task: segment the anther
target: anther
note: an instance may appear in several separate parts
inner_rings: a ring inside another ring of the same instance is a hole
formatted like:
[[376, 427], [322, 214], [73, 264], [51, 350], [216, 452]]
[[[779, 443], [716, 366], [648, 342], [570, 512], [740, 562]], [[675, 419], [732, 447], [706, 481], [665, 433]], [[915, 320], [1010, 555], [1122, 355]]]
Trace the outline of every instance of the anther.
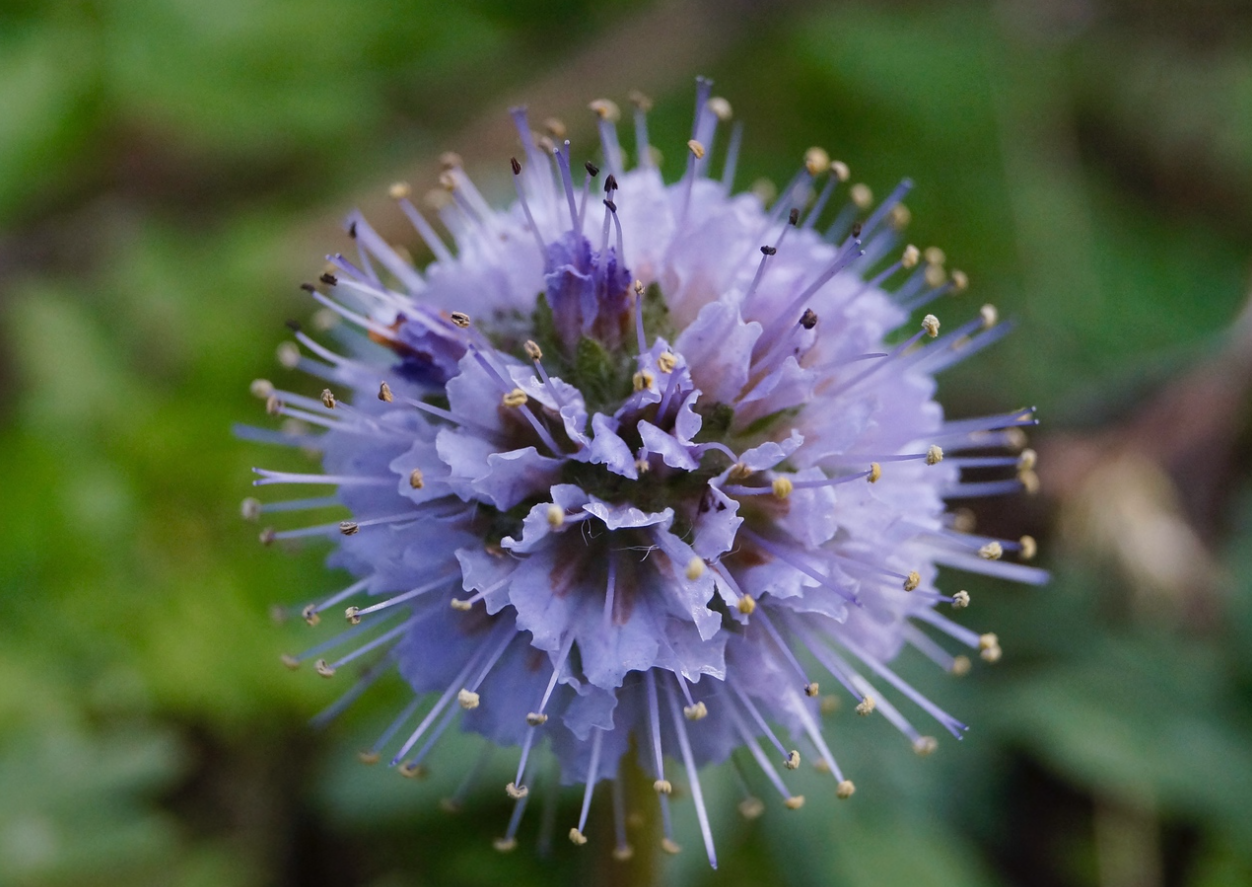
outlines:
[[255, 498], [250, 497], [244, 499], [241, 504], [241, 515], [245, 521], [257, 521], [261, 512], [261, 502]]
[[814, 698], [818, 696], [821, 688], [817, 682], [809, 682], [804, 688], [805, 695], [810, 698]]
[[941, 266], [946, 263], [946, 254], [942, 249], [936, 246], [930, 246], [925, 249], [923, 254], [927, 264]]
[[275, 531], [273, 527], [266, 527], [259, 533], [259, 540], [263, 546], [270, 546], [275, 540]]
[[280, 413], [284, 405], [277, 395], [271, 394], [266, 401], [265, 407], [268, 415], [276, 415]]
[[902, 584], [904, 591], [911, 592], [917, 588], [920, 584], [921, 580], [920, 574], [916, 571], [910, 571]]
[[[606, 194], [611, 194], [619, 189], [618, 183], [614, 175], [610, 173], [606, 178], [604, 184], [604, 190]], [[615, 212], [615, 205], [613, 208]]]
[[823, 149], [819, 147], [811, 147], [805, 152], [804, 166], [811, 176], [816, 176], [825, 171], [830, 167], [830, 158], [828, 153]]
[[611, 100], [602, 98], [592, 101], [588, 107], [602, 119], [611, 122], [617, 122], [620, 118], [620, 111], [617, 105]]
[[803, 795], [795, 795], [784, 799], [784, 806], [791, 810], [797, 810], [804, 806], [805, 798]]
[[670, 781], [665, 779], [656, 779], [653, 784], [653, 788], [658, 794], [669, 795], [672, 793], [672, 785]]
[[306, 282], [302, 282], [298, 287], [305, 292], [312, 293], [316, 292], [316, 288], [313, 284]]
[[347, 233], [350, 238], [355, 240], [357, 235], [357, 223], [354, 221], [348, 225]]
[[330, 273], [324, 273], [320, 275], [319, 279], [322, 283], [332, 287], [337, 286], [338, 282], [336, 276]]
[[637, 297], [642, 297], [644, 293], [644, 286], [641, 280], [636, 279], [633, 284], [633, 289]]
[[677, 362], [676, 356], [670, 352], [666, 351], [661, 353], [657, 358], [657, 366], [663, 373], [668, 374], [672, 373], [676, 366]]
[[925, 460], [927, 465], [935, 465], [942, 461], [944, 457], [944, 452], [940, 446], [932, 444], [928, 447]]
[[980, 315], [984, 329], [989, 329], [995, 326], [998, 321], [998, 312], [994, 305], [986, 304], [980, 310]]
[[924, 757], [933, 753], [937, 748], [937, 740], [931, 736], [922, 736], [913, 741], [913, 749], [917, 755]]
[[762, 245], [760, 248], [761, 253], [766, 256], [774, 256], [777, 252], [777, 248], [769, 245]]
[[811, 330], [818, 324], [818, 315], [810, 308], [806, 308], [799, 321], [799, 325], [806, 330]]
[[798, 225], [799, 219], [799, 208], [794, 207], [789, 211], [788, 221], [790, 225], [794, 227]]
[[353, 521], [346, 520], [340, 522], [338, 526], [340, 533], [346, 536], [351, 536], [357, 534], [359, 531], [359, 524]]
[[754, 612], [756, 605], [755, 599], [745, 593], [737, 602], [736, 607], [741, 614], [748, 615]]
[[690, 581], [696, 581], [705, 573], [705, 561], [697, 555], [692, 557], [688, 563], [685, 572], [686, 578]]
[[468, 710], [476, 709], [479, 705], [480, 701], [480, 697], [478, 693], [463, 688], [459, 691], [457, 696], [458, 702], [463, 709]]
[[928, 286], [933, 287], [939, 287], [947, 280], [947, 274], [942, 265], [932, 264], [928, 264], [924, 272], [924, 279]]
[[463, 166], [463, 160], [461, 156], [455, 152], [451, 151], [444, 151], [439, 158], [439, 163], [444, 171], [449, 171], [459, 168]]
[[334, 409], [336, 405], [336, 399], [334, 393], [328, 388], [321, 393], [321, 399], [324, 406], [328, 409]]
[[814, 770], [823, 775], [829, 774], [831, 771], [830, 765], [823, 759], [819, 758], [814, 762], [813, 766]]
[[786, 477], [778, 477], [773, 480], [772, 487], [774, 496], [780, 499], [786, 499], [793, 490], [794, 486], [792, 481]]
[[1035, 495], [1039, 490], [1040, 484], [1038, 476], [1034, 471], [1024, 471], [1019, 473], [1018, 479], [1022, 484], [1024, 491], [1029, 495]]
[[881, 478], [882, 474], [881, 465], [877, 462], [872, 462], [867, 479], [869, 483], [876, 483]]
[[378, 396], [378, 400], [388, 403], [393, 402], [394, 398], [388, 383], [384, 381], [380, 385]]
[[594, 178], [600, 173], [600, 168], [589, 160], [584, 163], [584, 168], [589, 175]]
[[971, 661], [966, 655], [959, 655], [954, 658], [949, 671], [954, 675], [959, 677], [967, 675], [971, 669]]
[[463, 329], [469, 327], [471, 322], [469, 315], [459, 311], [455, 311], [450, 314], [449, 318], [454, 325]]
[[830, 165], [830, 169], [838, 181], [845, 182], [850, 178], [850, 170], [846, 163], [838, 160], [833, 160]]
[[909, 244], [904, 250], [902, 255], [901, 262], [902, 267], [906, 269], [913, 269], [919, 262], [920, 252], [916, 246]]
[[411, 195], [411, 189], [408, 183], [402, 182], [396, 182], [391, 185], [388, 190], [389, 196], [393, 199], [398, 200], [406, 198]]
[[548, 524], [553, 528], [558, 528], [563, 525], [566, 515], [564, 508], [557, 504], [553, 503], [547, 507], [546, 517]]
[[980, 657], [985, 661], [989, 663], [993, 663], [998, 662], [1002, 655], [1002, 651], [999, 645], [985, 650], [980, 653]]
[[409, 481], [410, 487], [414, 489], [422, 489], [424, 486], [424, 476], [420, 468], [415, 468], [410, 472]]
[[495, 850], [502, 853], [506, 853], [510, 852], [516, 848], [517, 842], [516, 838], [508, 837], [498, 837], [493, 840], [492, 845]]
[[970, 603], [970, 596], [968, 592], [964, 590], [960, 590], [953, 595], [952, 607], [955, 609], [963, 609], [968, 607]]
[[397, 768], [399, 773], [404, 777], [410, 779], [423, 779], [427, 774], [427, 770], [421, 763], [409, 761], [406, 761]]
[[528, 397], [521, 388], [515, 388], [502, 396], [502, 404], [507, 407], [514, 408], [521, 407], [527, 403]]
[[542, 359], [543, 355], [542, 350], [538, 344], [532, 340], [527, 340], [523, 346], [525, 352], [532, 361], [538, 361]]
[[457, 178], [450, 172], [445, 172], [440, 174], [438, 181], [441, 188], [446, 192], [450, 193], [456, 190], [458, 186]]
[[801, 761], [800, 753], [796, 750], [791, 750], [788, 754], [784, 762], [785, 769], [794, 770], [799, 768]]
[[733, 116], [732, 106], [725, 98], [718, 96], [710, 98], [706, 104], [707, 109], [716, 116], [720, 122], [728, 122]]
[[681, 847], [671, 839], [666, 837], [661, 839], [661, 847], [664, 852], [671, 855], [676, 855], [681, 852]]
[[1003, 432], [1007, 448], [1020, 450], [1026, 446], [1028, 439], [1025, 432], [1021, 428], [1015, 427], [1011, 427]]
[[871, 189], [864, 183], [857, 183], [852, 186], [849, 193], [850, 198], [854, 205], [863, 210], [867, 209], [873, 204], [873, 194]]
[[684, 715], [688, 720], [697, 721], [702, 719], [707, 716], [708, 712], [707, 707], [703, 701], [698, 701], [694, 704], [683, 708]]
[[295, 657], [288, 654], [283, 654], [280, 658], [280, 660], [284, 666], [290, 670], [297, 670], [300, 665], [300, 661]]
[[472, 610], [472, 602], [464, 599], [452, 598], [450, 601], [450, 605], [452, 609], [464, 612]]
[[979, 637], [979, 650], [985, 651], [999, 646], [997, 634], [992, 633], [985, 633]]
[[320, 623], [320, 616], [316, 610], [316, 605], [312, 604], [308, 604], [302, 609], [301, 613], [302, 617], [307, 624], [311, 626], [315, 626]]
[[760, 817], [765, 811], [765, 806], [763, 801], [755, 796], [751, 796], [741, 801], [738, 806], [739, 814], [746, 820], [754, 820]]
[[629, 861], [633, 856], [633, 848], [629, 845], [622, 845], [614, 848], [612, 852], [612, 856], [616, 861], [623, 862]]
[[652, 109], [653, 103], [650, 97], [636, 89], [632, 90], [628, 93], [628, 100], [637, 108], [642, 111], [647, 112]]
[[845, 779], [838, 783], [836, 790], [836, 796], [838, 799], [845, 800], [851, 797], [855, 792], [855, 784], [850, 780]]
[[964, 292], [968, 287], [968, 277], [964, 272], [958, 269], [953, 269], [950, 276], [954, 292]]
[[331, 678], [335, 673], [335, 669], [324, 659], [318, 659], [314, 665], [315, 671], [321, 676], [325, 678]]
[[514, 782], [510, 782], [505, 787], [506, 793], [509, 797], [515, 800], [519, 800], [525, 797], [529, 794], [529, 789], [526, 785], [518, 786]]
[[617, 209], [615, 202], [609, 199], [604, 199], [603, 202], [604, 206], [612, 213], [615, 213]]
[[547, 722], [548, 718], [546, 714], [532, 712], [527, 714], [526, 719], [528, 725], [534, 727], [541, 726]]
[[851, 235], [853, 239], [859, 238], [863, 229], [863, 224], [859, 219], [851, 225]]
[[1025, 449], [1020, 453], [1017, 465], [1018, 470], [1022, 472], [1033, 470], [1037, 463], [1037, 453], [1032, 449]]
[[867, 716], [875, 710], [876, 706], [876, 702], [872, 696], [866, 695], [858, 704], [855, 709], [857, 714], [863, 716]]
[[841, 705], [840, 698], [832, 694], [822, 697], [819, 703], [819, 711], [821, 715], [828, 716], [833, 714], [838, 711]]
[[993, 541], [981, 546], [978, 550], [978, 556], [986, 560], [999, 560], [1003, 554], [1003, 547], [999, 542]]
[[697, 140], [692, 139], [687, 142], [687, 145], [692, 155], [694, 155], [697, 160], [703, 159], [705, 155], [705, 148], [703, 144]]
[[249, 388], [250, 392], [253, 396], [266, 401], [274, 392], [274, 386], [269, 380], [258, 378], [251, 382]]
[[380, 755], [378, 752], [368, 751], [360, 751], [357, 756], [359, 761], [363, 764], [368, 765], [373, 765], [378, 763], [380, 759]]
[[522, 170], [521, 164], [519, 162], [516, 157], [510, 157], [510, 164], [512, 171], [515, 176], [520, 174]]
[[1024, 535], [1019, 539], [1020, 549], [1020, 558], [1026, 561], [1033, 560], [1037, 553], [1037, 542], [1031, 535]]
[[651, 372], [647, 370], [642, 370], [634, 374], [632, 378], [634, 391], [639, 392], [653, 387], [655, 378]]
[[911, 212], [906, 205], [901, 203], [896, 205], [889, 211], [889, 223], [895, 230], [900, 231], [907, 227], [911, 221]]
[[571, 842], [577, 846], [581, 846], [587, 843], [588, 838], [576, 827], [572, 827], [569, 832], [569, 838]]
[[922, 328], [930, 338], [934, 338], [938, 336], [940, 325], [939, 319], [932, 314], [928, 314], [923, 319], [921, 325]]
[[567, 135], [567, 126], [558, 118], [554, 117], [550, 117], [545, 119], [543, 124], [546, 131], [555, 139], [560, 140], [564, 140]]

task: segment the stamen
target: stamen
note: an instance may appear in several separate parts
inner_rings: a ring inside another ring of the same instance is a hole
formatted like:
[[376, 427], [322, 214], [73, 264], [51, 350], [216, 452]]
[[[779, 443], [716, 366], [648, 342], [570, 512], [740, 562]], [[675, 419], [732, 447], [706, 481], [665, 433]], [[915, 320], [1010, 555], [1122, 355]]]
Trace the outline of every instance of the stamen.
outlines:
[[679, 714], [678, 701], [671, 690], [667, 695], [672, 719], [691, 789], [693, 799], [702, 836], [711, 868], [716, 869], [717, 863], [710, 826], [698, 776], [684, 720]]
[[581, 810], [577, 827], [570, 831], [570, 840], [577, 845], [585, 844], [587, 840], [584, 832], [595, 785], [599, 779], [599, 764], [604, 730], [596, 728], [592, 731], [591, 754]]

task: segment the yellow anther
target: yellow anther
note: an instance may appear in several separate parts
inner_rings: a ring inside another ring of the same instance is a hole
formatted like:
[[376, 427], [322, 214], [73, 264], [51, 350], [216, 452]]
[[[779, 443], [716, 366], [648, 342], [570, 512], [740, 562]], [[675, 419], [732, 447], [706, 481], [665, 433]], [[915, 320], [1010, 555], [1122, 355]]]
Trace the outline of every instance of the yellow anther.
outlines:
[[882, 470], [880, 464], [876, 462], [872, 462], [870, 468], [868, 478], [867, 477], [869, 483], [875, 483], [882, 477]]
[[921, 325], [922, 328], [930, 338], [934, 338], [938, 336], [940, 326], [940, 322], [936, 316], [932, 314], [928, 314], [923, 319]]
[[378, 763], [380, 759], [380, 753], [373, 751], [360, 751], [357, 756], [359, 761], [363, 764], [368, 765], [373, 765]]
[[341, 533], [346, 536], [356, 535], [359, 531], [359, 524], [353, 521], [347, 520], [339, 522], [338, 528]]
[[703, 701], [698, 701], [692, 705], [683, 707], [684, 716], [689, 720], [697, 721], [702, 719], [707, 716], [708, 712], [706, 705]]
[[826, 170], [830, 167], [830, 158], [828, 153], [824, 149], [815, 146], [808, 149], [805, 154], [804, 163], [806, 169], [810, 175], [815, 177]]
[[1037, 543], [1033, 536], [1027, 535], [1023, 535], [1019, 541], [1021, 547], [1020, 552], [1020, 558], [1026, 561], [1033, 560], [1037, 553]]
[[923, 757], [932, 754], [937, 748], [938, 742], [933, 736], [922, 736], [914, 741], [913, 748], [916, 754]]
[[738, 806], [738, 810], [743, 818], [750, 821], [758, 818], [765, 812], [765, 805], [762, 800], [754, 796], [751, 796], [741, 801]]
[[660, 354], [657, 359], [657, 365], [661, 372], [667, 374], [672, 373], [676, 366], [677, 362], [676, 356], [670, 352], [666, 351]]
[[524, 344], [524, 349], [528, 357], [533, 361], [538, 361], [542, 359], [543, 353], [539, 345], [532, 340], [527, 340]]
[[786, 477], [778, 477], [773, 480], [772, 485], [773, 495], [780, 499], [785, 499], [790, 495], [793, 490], [794, 486], [791, 480]]
[[449, 318], [453, 324], [459, 328], [468, 328], [471, 323], [471, 319], [467, 313], [456, 311], [450, 313]]
[[838, 783], [836, 789], [836, 796], [838, 799], [845, 800], [851, 797], [855, 792], [855, 784], [850, 780], [845, 779]]
[[378, 396], [378, 400], [388, 403], [393, 402], [394, 398], [391, 390], [387, 382], [383, 381], [380, 385]]
[[468, 710], [476, 709], [479, 705], [480, 701], [480, 697], [478, 693], [463, 688], [459, 691], [457, 696], [458, 702], [463, 709]]
[[833, 160], [830, 165], [830, 170], [839, 182], [846, 182], [850, 177], [850, 170], [847, 164], [838, 160]]
[[527, 714], [526, 719], [528, 725], [537, 727], [546, 723], [549, 717], [545, 714], [532, 712]]
[[963, 609], [969, 606], [970, 602], [970, 596], [968, 592], [964, 590], [960, 590], [953, 595], [952, 605], [954, 609]]
[[920, 251], [915, 245], [909, 244], [904, 249], [901, 259], [901, 264], [904, 269], [911, 269], [917, 266], [920, 256]]
[[681, 852], [681, 846], [669, 838], [662, 838], [661, 843], [662, 850], [668, 854], [672, 855], [676, 855]]
[[902, 584], [903, 589], [907, 592], [911, 592], [920, 586], [921, 580], [920, 574], [916, 571], [910, 571]]
[[425, 777], [428, 771], [425, 766], [420, 763], [410, 761], [406, 761], [397, 768], [399, 773], [405, 778], [414, 779], [421, 779]]
[[655, 378], [651, 372], [647, 370], [642, 370], [634, 374], [632, 378], [634, 391], [639, 392], [647, 389], [651, 390], [655, 382]]
[[318, 659], [314, 664], [315, 671], [323, 677], [328, 678], [333, 677], [335, 670], [325, 659]]
[[953, 660], [950, 670], [953, 675], [960, 677], [968, 674], [971, 668], [971, 661], [968, 656], [962, 655], [957, 655]]
[[692, 155], [698, 160], [702, 160], [705, 155], [705, 148], [703, 144], [697, 140], [692, 139], [687, 142], [687, 146]]
[[505, 406], [512, 408], [517, 408], [526, 404], [528, 400], [526, 393], [521, 388], [515, 388], [503, 395], [501, 403]]
[[984, 329], [989, 329], [995, 326], [998, 321], [998, 312], [994, 305], [986, 304], [980, 310], [980, 315]]
[[958, 293], [965, 291], [968, 287], [968, 276], [962, 271], [954, 268], [951, 272], [951, 279], [953, 287], [953, 291]]
[[1019, 471], [1032, 471], [1035, 467], [1037, 463], [1037, 453], [1032, 449], [1023, 449], [1019, 456], [1017, 467]]
[[686, 566], [685, 574], [687, 579], [690, 581], [698, 580], [705, 573], [705, 563], [703, 559], [698, 556], [693, 556]]
[[738, 599], [736, 606], [739, 612], [745, 615], [749, 615], [754, 612], [756, 605], [755, 599], [746, 593]]
[[816, 682], [809, 682], [804, 688], [805, 695], [810, 698], [814, 698], [818, 696], [820, 691], [820, 685]]
[[1003, 547], [998, 541], [993, 541], [981, 546], [978, 550], [979, 557], [988, 560], [999, 560], [1003, 554]]
[[519, 800], [527, 796], [529, 792], [528, 786], [523, 785], [519, 786], [512, 782], [508, 782], [505, 788], [506, 793], [509, 797], [515, 800]]
[[553, 503], [547, 507], [546, 517], [548, 524], [553, 528], [557, 528], [563, 525], [566, 515], [564, 508], [557, 504]]
[[923, 254], [926, 262], [931, 265], [941, 266], [946, 263], [946, 256], [943, 250], [936, 246], [930, 246], [925, 249]]
[[744, 480], [750, 476], [754, 472], [748, 466], [741, 462], [738, 462], [733, 465], [729, 471], [728, 476], [728, 480], [736, 482]]
[[261, 513], [261, 504], [259, 500], [255, 498], [249, 497], [242, 500], [240, 509], [242, 518], [248, 521], [256, 521], [259, 517]]
[[411, 488], [416, 489], [422, 489], [424, 486], [424, 475], [420, 468], [414, 468], [409, 475], [409, 483]]
[[348, 622], [353, 625], [359, 624], [361, 620], [360, 613], [360, 608], [356, 606], [350, 606], [345, 609], [345, 617]]
[[943, 449], [937, 445], [930, 445], [927, 450], [925, 461], [927, 465], [935, 465], [942, 461], [944, 457]]
[[856, 207], [862, 210], [868, 209], [873, 204], [873, 194], [871, 189], [865, 183], [857, 183], [852, 186], [849, 193], [850, 199]]
[[733, 117], [733, 111], [731, 105], [725, 98], [718, 96], [714, 96], [709, 99], [706, 106], [718, 119], [721, 122], [727, 122]]
[[468, 600], [453, 598], [450, 601], [450, 605], [452, 609], [460, 611], [470, 611], [472, 608], [472, 602]]
[[661, 779], [654, 780], [653, 787], [658, 794], [668, 795], [672, 793], [672, 785], [669, 780]]
[[411, 188], [409, 184], [405, 182], [395, 182], [388, 188], [388, 193], [391, 198], [397, 200], [408, 198], [411, 194]]
[[1029, 495], [1034, 495], [1039, 492], [1040, 483], [1037, 474], [1033, 471], [1019, 472], [1018, 479], [1022, 483], [1024, 491]]
[[801, 761], [800, 753], [796, 750], [791, 750], [788, 754], [784, 762], [785, 769], [794, 770], [799, 768]]
[[620, 118], [620, 111], [616, 103], [608, 99], [602, 98], [591, 102], [588, 107], [602, 119], [612, 122], [617, 122]]
[[288, 654], [283, 654], [280, 658], [280, 660], [284, 666], [290, 670], [295, 670], [299, 668], [300, 662], [297, 658]]
[[784, 806], [791, 810], [797, 810], [804, 806], [805, 798], [803, 795], [795, 795], [784, 799]]
[[502, 853], [510, 852], [516, 848], [517, 842], [515, 838], [500, 837], [493, 840], [492, 845], [495, 850]]
[[876, 702], [872, 696], [866, 695], [858, 704], [855, 709], [857, 714], [863, 716], [867, 716], [875, 710], [876, 706]]

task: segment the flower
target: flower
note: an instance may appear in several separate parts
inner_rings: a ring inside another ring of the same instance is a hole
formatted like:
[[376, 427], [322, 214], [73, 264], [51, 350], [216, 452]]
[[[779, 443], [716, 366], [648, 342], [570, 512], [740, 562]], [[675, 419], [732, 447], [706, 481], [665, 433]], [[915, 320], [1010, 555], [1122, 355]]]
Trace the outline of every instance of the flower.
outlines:
[[[584, 803], [570, 839], [583, 844], [589, 804], [599, 781], [616, 778], [631, 747], [656, 788], [670, 850], [669, 777], [685, 772], [711, 865], [717, 863], [697, 771], [744, 747], [789, 808], [802, 805], [780, 774], [810, 755], [831, 773], [839, 798], [854, 793], [822, 732], [819, 678], [829, 674], [862, 714], [881, 712], [924, 755], [936, 747], [890, 701], [891, 694], [914, 703], [957, 738], [967, 728], [898, 677], [888, 664], [906, 644], [957, 674], [971, 663], [946, 651], [935, 635], [998, 659], [998, 641], [954, 623], [937, 606], [966, 607], [969, 595], [938, 590], [940, 565], [1037, 584], [1045, 574], [1002, 555], [1030, 558], [1035, 543], [973, 536], [944, 501], [1031, 488], [1033, 455], [1020, 447], [1033, 410], [948, 421], [934, 399], [935, 373], [999, 339], [1007, 329], [990, 306], [950, 333], [920, 308], [967, 283], [938, 250], [898, 246], [907, 181], [874, 209], [868, 187], [848, 184], [848, 168], [816, 147], [773, 206], [731, 189], [741, 130], [731, 132], [720, 177], [710, 174], [714, 143], [731, 110], [701, 79], [683, 177], [665, 185], [648, 144], [645, 99], [636, 101], [637, 166], [627, 172], [611, 101], [595, 101], [603, 160], [574, 175], [568, 143], [533, 136], [523, 109], [514, 112], [525, 161], [511, 161], [518, 200], [503, 212], [489, 206], [453, 156], [445, 159], [439, 214], [456, 246], [446, 244], [398, 185], [391, 192], [435, 259], [420, 272], [357, 214], [347, 220], [358, 258], [336, 254], [310, 295], [347, 324], [335, 329], [339, 352], [298, 331], [282, 357], [327, 385], [319, 399], [254, 383], [270, 411], [298, 425], [246, 435], [321, 451], [321, 475], [259, 470], [257, 484], [334, 485], [336, 496], [245, 506], [247, 514], [347, 506], [351, 520], [263, 533], [263, 539], [338, 538], [330, 563], [357, 577], [347, 588], [302, 610], [309, 623], [346, 604], [347, 631], [299, 656], [327, 677], [364, 656], [375, 660], [332, 715], [381, 673], [396, 667], [416, 694], [371, 750], [411, 776], [452, 724], [521, 750], [509, 791], [518, 807], [497, 847], [513, 847], [537, 748], [546, 742], [566, 782], [584, 785]], [[618, 854], [628, 853], [618, 804]], [[838, 212], [825, 212], [835, 195], [848, 201]]]

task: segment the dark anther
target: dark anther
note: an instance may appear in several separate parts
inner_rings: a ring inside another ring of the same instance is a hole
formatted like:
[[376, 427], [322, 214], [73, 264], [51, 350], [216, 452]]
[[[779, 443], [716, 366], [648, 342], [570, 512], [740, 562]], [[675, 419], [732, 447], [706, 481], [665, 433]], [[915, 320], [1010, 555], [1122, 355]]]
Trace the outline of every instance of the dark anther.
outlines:
[[760, 247], [760, 251], [766, 256], [771, 256], [776, 254], [777, 250], [774, 246], [764, 245]]
[[514, 175], [520, 175], [521, 171], [521, 166], [518, 160], [514, 157], [510, 159], [511, 167]]
[[799, 216], [799, 208], [792, 208], [789, 214], [789, 222], [792, 226], [796, 226], [798, 224]]
[[311, 293], [315, 292], [315, 287], [310, 283], [305, 282], [300, 284], [300, 289], [305, 291]]
[[813, 329], [816, 325], [818, 321], [818, 315], [811, 309], [806, 309], [798, 323], [805, 329], [809, 330]]
[[348, 230], [348, 234], [350, 238], [355, 239], [357, 235], [357, 225], [354, 220], [349, 226]]
[[608, 211], [615, 213], [616, 211], [616, 205], [612, 200], [606, 199], [603, 202], [605, 206], [610, 210]]
[[606, 193], [614, 191], [618, 189], [618, 184], [613, 174], [610, 173], [605, 180], [604, 188]]
[[598, 166], [589, 161], [585, 161], [585, 168], [589, 175], [594, 178], [594, 177], [598, 176], [600, 170]]
[[301, 330], [301, 326], [299, 322], [293, 319], [285, 320], [285, 325], [294, 333], [299, 333]]
[[327, 273], [323, 273], [320, 277], [321, 282], [329, 286], [337, 286], [337, 279], [334, 275]]
[[853, 238], [859, 238], [863, 228], [863, 223], [859, 221], [853, 223], [851, 230], [851, 234]]

